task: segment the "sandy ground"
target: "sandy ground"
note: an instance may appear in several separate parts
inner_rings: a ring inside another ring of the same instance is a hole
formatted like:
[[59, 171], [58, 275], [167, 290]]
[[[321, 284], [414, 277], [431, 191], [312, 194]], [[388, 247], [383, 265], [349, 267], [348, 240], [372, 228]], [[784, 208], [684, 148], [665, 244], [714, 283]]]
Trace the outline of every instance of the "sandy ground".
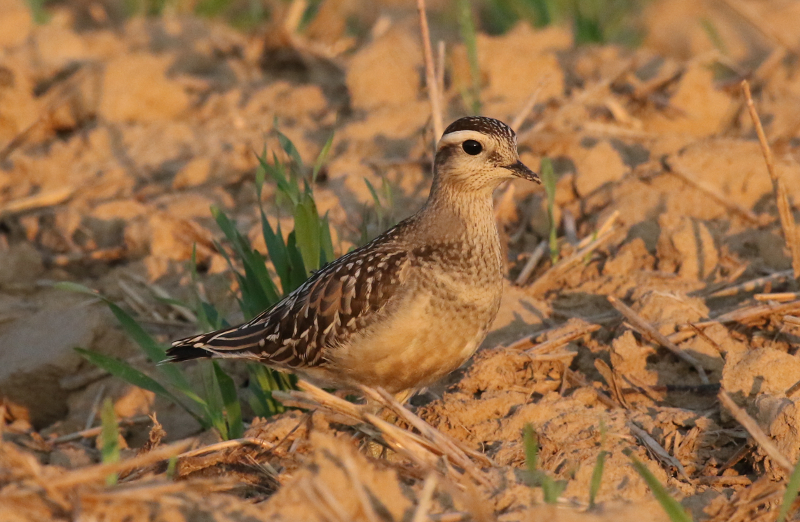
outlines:
[[[0, 387], [5, 413], [0, 452], [1, 520], [367, 520], [477, 520], [630, 521], [668, 519], [624, 451], [638, 457], [697, 520], [775, 520], [791, 465], [800, 459], [799, 354], [800, 302], [770, 176], [739, 83], [748, 78], [790, 204], [800, 201], [800, 75], [796, 1], [727, 2], [653, 1], [641, 15], [647, 38], [636, 51], [610, 45], [574, 48], [569, 30], [518, 25], [503, 36], [478, 35], [483, 113], [516, 125], [523, 161], [537, 170], [543, 157], [552, 158], [558, 175], [555, 212], [562, 244], [558, 264], [546, 255], [519, 277], [549, 229], [544, 190], [521, 182], [500, 189], [495, 206], [508, 261], [508, 282], [500, 317], [483, 347], [467, 366], [410, 402], [413, 419], [387, 402], [380, 416], [312, 390], [296, 394], [294, 402], [316, 409], [252, 420], [243, 445], [224, 446], [179, 409], [90, 367], [71, 349], [77, 345], [128, 360], [147, 373], [152, 369], [101, 303], [51, 288], [53, 281], [76, 281], [99, 290], [123, 306], [163, 342], [196, 331], [180, 312], [157, 299], [157, 293], [188, 300], [191, 283], [187, 262], [196, 243], [203, 289], [235, 321], [234, 282], [212, 240], [221, 237], [208, 208], [218, 204], [261, 247], [253, 174], [258, 150], [278, 150], [276, 123], [309, 162], [335, 130], [331, 158], [315, 190], [320, 211], [329, 213], [339, 254], [377, 229], [365, 180], [393, 187], [395, 220], [409, 214], [424, 201], [430, 182], [432, 132], [417, 22], [412, 4], [327, 1], [307, 28], [297, 32], [287, 12], [249, 36], [220, 23], [185, 16], [121, 19], [85, 2], [54, 10], [48, 23], [35, 26], [22, 0], [0, 2]], [[116, 469], [101, 466], [95, 440], [96, 406], [103, 397], [113, 398], [129, 462]], [[446, 46], [445, 121], [467, 114], [461, 94], [470, 81], [466, 48], [451, 37]], [[541, 488], [527, 486], [522, 432], [529, 423], [539, 437], [539, 467], [567, 485], [557, 505], [545, 505]], [[751, 417], [775, 449], [756, 441], [716, 396], [721, 389]], [[592, 472], [601, 451], [607, 457], [596, 506], [588, 507]], [[293, 228], [275, 206], [273, 188], [262, 194], [272, 222]], [[346, 32], [348, 16], [371, 29], [359, 38]], [[103, 479], [112, 471], [122, 471], [121, 484], [106, 489]], [[165, 459], [181, 451], [176, 470], [167, 476]], [[239, 385], [247, 373], [230, 364]]]

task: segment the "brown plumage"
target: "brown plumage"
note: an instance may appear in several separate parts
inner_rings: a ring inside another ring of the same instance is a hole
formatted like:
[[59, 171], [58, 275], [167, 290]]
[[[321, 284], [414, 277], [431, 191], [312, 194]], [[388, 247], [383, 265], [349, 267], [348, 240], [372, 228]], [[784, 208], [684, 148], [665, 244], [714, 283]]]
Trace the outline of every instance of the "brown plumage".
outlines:
[[517, 176], [538, 182], [539, 178], [519, 161], [514, 132], [502, 122], [490, 118], [470, 117], [459, 119], [447, 128], [438, 145], [434, 166], [434, 178], [429, 199], [420, 211], [364, 246], [345, 255], [321, 269], [279, 303], [243, 325], [176, 341], [168, 351], [169, 360], [180, 361], [203, 357], [224, 357], [256, 360], [272, 367], [294, 371], [319, 383], [347, 388], [358, 384], [379, 385], [396, 394], [430, 384], [460, 366], [478, 348], [497, 312], [502, 290], [502, 264], [500, 246], [492, 209], [492, 192], [502, 180]]

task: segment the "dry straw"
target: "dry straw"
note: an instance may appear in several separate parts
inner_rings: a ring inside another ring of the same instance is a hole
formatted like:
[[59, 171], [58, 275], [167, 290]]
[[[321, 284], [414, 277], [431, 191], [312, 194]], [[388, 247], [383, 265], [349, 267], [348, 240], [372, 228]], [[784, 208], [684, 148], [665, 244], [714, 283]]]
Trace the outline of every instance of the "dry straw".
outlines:
[[749, 84], [745, 79], [741, 84], [741, 88], [744, 94], [749, 112], [754, 125], [765, 160], [768, 172], [772, 181], [773, 189], [776, 198], [780, 220], [786, 243], [792, 258], [792, 265], [795, 281], [800, 277], [800, 244], [797, 239], [795, 222], [788, 199], [788, 193], [784, 179], [776, 168], [773, 155], [767, 140], [752, 98]]
[[[419, 13], [422, 40], [426, 72], [426, 84], [431, 105], [434, 132], [436, 141], [442, 135], [444, 130], [441, 103], [441, 95], [434, 65], [434, 61], [427, 20], [425, 0], [417, 0], [417, 6]], [[439, 52], [443, 58], [443, 50]]]
[[728, 394], [723, 389], [718, 395], [720, 402], [731, 414], [748, 432], [751, 436], [775, 463], [786, 471], [791, 473], [793, 469], [791, 462], [786, 458], [763, 431], [755, 420], [747, 414], [745, 410], [738, 406]]

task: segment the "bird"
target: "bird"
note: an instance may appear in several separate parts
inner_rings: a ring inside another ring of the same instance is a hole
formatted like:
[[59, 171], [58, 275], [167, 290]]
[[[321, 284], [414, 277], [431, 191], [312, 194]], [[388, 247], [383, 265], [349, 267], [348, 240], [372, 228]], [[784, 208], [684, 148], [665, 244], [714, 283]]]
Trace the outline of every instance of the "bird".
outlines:
[[515, 132], [505, 123], [489, 117], [467, 116], [450, 123], [438, 142], [434, 159], [432, 184], [427, 202], [417, 212], [362, 247], [357, 248], [316, 271], [302, 285], [268, 309], [244, 324], [178, 340], [167, 350], [167, 362], [177, 362], [200, 358], [233, 358], [257, 361], [278, 370], [292, 372], [315, 384], [341, 390], [358, 390], [359, 386], [379, 387], [406, 400], [416, 391], [434, 383], [464, 364], [478, 350], [498, 312], [503, 288], [504, 266], [493, 206], [492, 193], [503, 181], [517, 177], [541, 184], [540, 177], [520, 161]]

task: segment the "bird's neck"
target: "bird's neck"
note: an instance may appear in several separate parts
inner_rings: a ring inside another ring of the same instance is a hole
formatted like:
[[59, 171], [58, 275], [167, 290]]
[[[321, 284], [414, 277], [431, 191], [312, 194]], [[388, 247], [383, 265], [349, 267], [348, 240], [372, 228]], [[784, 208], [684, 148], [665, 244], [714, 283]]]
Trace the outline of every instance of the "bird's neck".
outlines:
[[428, 200], [417, 216], [419, 229], [431, 242], [450, 243], [471, 243], [500, 245], [493, 210], [492, 189], [466, 191], [460, 188], [444, 184], [434, 183]]

